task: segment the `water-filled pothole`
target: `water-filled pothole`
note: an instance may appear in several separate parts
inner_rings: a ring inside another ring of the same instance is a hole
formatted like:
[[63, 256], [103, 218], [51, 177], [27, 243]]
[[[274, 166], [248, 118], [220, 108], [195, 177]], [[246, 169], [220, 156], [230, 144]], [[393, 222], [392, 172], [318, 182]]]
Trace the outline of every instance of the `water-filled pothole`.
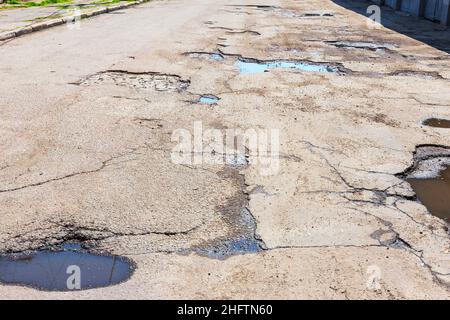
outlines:
[[19, 253], [0, 255], [0, 283], [10, 285], [20, 285], [27, 286], [46, 291], [67, 291], [82, 290], [109, 286], [123, 282], [130, 278], [134, 270], [134, 265], [132, 261], [124, 257], [93, 254], [83, 249], [78, 244], [66, 244], [59, 251], [45, 250], [27, 253]]
[[217, 104], [217, 103], [220, 99], [220, 98], [214, 95], [209, 94], [207, 95], [201, 95], [198, 101], [199, 101], [200, 104], [205, 104], [212, 105]]
[[270, 61], [260, 61], [255, 59], [243, 58], [239, 58], [235, 64], [239, 68], [240, 72], [244, 74], [255, 73], [261, 73], [269, 71], [271, 69], [286, 69], [302, 71], [311, 72], [334, 73], [341, 73], [340, 69], [336, 66], [328, 65], [329, 64], [316, 63], [305, 61], [276, 60]]
[[410, 184], [416, 194], [418, 199], [428, 210], [432, 214], [450, 223], [450, 148], [437, 146], [418, 146], [414, 155], [414, 162], [412, 166], [399, 176], [403, 178]]
[[438, 176], [431, 178], [424, 179], [412, 178], [406, 180], [409, 182], [421, 203], [434, 215], [450, 223], [450, 165], [447, 168], [439, 172]]
[[439, 128], [450, 128], [450, 120], [437, 118], [430, 118], [423, 121], [423, 125]]

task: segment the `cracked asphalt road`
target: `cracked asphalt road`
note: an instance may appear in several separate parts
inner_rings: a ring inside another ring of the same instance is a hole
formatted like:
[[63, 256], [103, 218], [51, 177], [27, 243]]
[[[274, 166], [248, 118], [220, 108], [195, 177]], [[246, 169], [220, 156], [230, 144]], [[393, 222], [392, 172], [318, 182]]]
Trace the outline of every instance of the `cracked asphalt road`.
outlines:
[[[416, 201], [412, 189], [399, 175], [411, 166], [417, 145], [449, 145], [450, 132], [420, 125], [420, 121], [430, 116], [450, 117], [450, 56], [446, 53], [388, 29], [369, 30], [363, 17], [330, 1], [258, 0], [265, 7], [239, 6], [233, 0], [157, 1], [125, 10], [123, 15], [105, 15], [82, 21], [81, 30], [57, 27], [0, 44], [0, 110], [1, 114], [0, 201], [0, 252], [15, 252], [43, 248], [67, 241], [80, 241], [96, 250], [127, 256], [135, 261], [138, 267], [130, 281], [112, 287], [69, 293], [45, 292], [18, 286], [0, 285], [0, 298], [334, 298], [339, 299], [380, 298], [404, 299], [419, 298], [449, 299], [450, 247], [448, 226]], [[241, 168], [209, 164], [179, 165], [171, 162], [172, 131], [182, 128], [190, 130], [199, 119], [207, 128], [275, 128], [280, 130], [280, 169], [276, 175], [262, 176], [257, 163]], [[226, 213], [245, 205], [256, 222], [255, 236], [265, 245], [261, 252], [214, 259], [190, 251], [224, 242], [242, 231]], [[351, 72], [345, 75], [274, 70], [259, 74], [240, 74], [232, 62], [238, 56], [263, 60], [292, 59], [339, 64]], [[91, 76], [119, 70], [134, 74], [153, 74], [129, 85], [126, 75], [123, 80], [83, 82]], [[216, 106], [206, 106], [192, 103], [201, 94], [214, 94], [221, 99]], [[223, 62], [185, 54], [191, 52], [220, 52], [225, 57]], [[368, 287], [373, 266], [380, 270], [380, 288]], [[305, 15], [319, 10], [333, 15]], [[366, 47], [361, 41], [376, 43], [376, 49]], [[285, 9], [301, 15], [280, 14]], [[336, 41], [345, 41], [345, 46], [336, 46]], [[434, 26], [421, 21], [430, 31]]]

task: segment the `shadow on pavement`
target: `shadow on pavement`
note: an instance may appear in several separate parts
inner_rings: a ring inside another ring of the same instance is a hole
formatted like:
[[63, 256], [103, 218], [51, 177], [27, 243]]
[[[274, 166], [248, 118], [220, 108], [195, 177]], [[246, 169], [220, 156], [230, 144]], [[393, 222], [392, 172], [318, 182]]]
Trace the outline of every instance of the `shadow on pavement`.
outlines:
[[[381, 24], [385, 27], [429, 45], [439, 50], [450, 53], [450, 28], [441, 26], [440, 24], [429, 21], [423, 18], [418, 18], [399, 13], [388, 7], [384, 6], [381, 9]], [[370, 15], [366, 13], [368, 6], [376, 4], [368, 1], [338, 0], [331, 0], [336, 4], [347, 9], [367, 17]]]

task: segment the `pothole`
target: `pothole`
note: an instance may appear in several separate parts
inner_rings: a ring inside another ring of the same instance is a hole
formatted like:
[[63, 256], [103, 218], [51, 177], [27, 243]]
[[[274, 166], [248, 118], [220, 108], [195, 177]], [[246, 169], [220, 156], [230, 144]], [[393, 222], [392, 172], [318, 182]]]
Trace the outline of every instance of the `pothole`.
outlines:
[[236, 222], [240, 224], [240, 233], [237, 237], [230, 239], [225, 239], [216, 241], [205, 246], [199, 246], [191, 249], [198, 254], [206, 256], [213, 259], [224, 259], [234, 255], [240, 254], [257, 253], [263, 251], [264, 247], [260, 239], [255, 238], [254, 230], [256, 229], [256, 225], [254, 219], [247, 208], [242, 208], [240, 212], [238, 219]]
[[131, 276], [135, 268], [132, 261], [124, 257], [94, 254], [87, 251], [77, 244], [69, 244], [62, 245], [61, 250], [44, 250], [33, 252], [17, 253], [0, 255], [0, 283], [8, 285], [19, 285], [31, 287], [41, 290], [50, 291], [67, 291], [82, 290], [105, 287], [117, 284], [128, 280]]
[[253, 253], [257, 253], [263, 251], [265, 247], [260, 239], [255, 236], [256, 224], [253, 217], [247, 208], [243, 208], [239, 211], [239, 215], [236, 217], [235, 215], [224, 208], [223, 214], [233, 216], [238, 221], [234, 221], [231, 223], [238, 225], [233, 232], [235, 236], [231, 238], [223, 239], [219, 239], [203, 246], [197, 246], [190, 249], [190, 251], [215, 259], [224, 259], [233, 255]]
[[220, 99], [220, 98], [214, 95], [208, 94], [206, 95], [201, 95], [198, 101], [201, 104], [213, 105], [217, 104], [217, 103]]
[[305, 60], [259, 60], [257, 59], [244, 57], [238, 54], [225, 53], [219, 49], [219, 53], [197, 52], [184, 53], [186, 55], [193, 58], [204, 58], [210, 60], [215, 60], [213, 57], [217, 55], [221, 58], [216, 58], [216, 61], [228, 60], [228, 58], [234, 60], [234, 65], [239, 69], [240, 73], [245, 74], [263, 73], [273, 69], [284, 69], [296, 71], [327, 73], [334, 73], [340, 75], [347, 74], [351, 72], [350, 70], [337, 63], [332, 63], [316, 62]]
[[332, 45], [339, 48], [349, 48], [364, 49], [372, 51], [385, 50], [393, 50], [394, 46], [390, 44], [384, 44], [371, 42], [357, 41], [325, 41], [325, 43]]
[[293, 18], [317, 17], [330, 17], [334, 16], [334, 13], [326, 11], [318, 11], [302, 13], [297, 12], [293, 10], [285, 9], [281, 7], [277, 6], [265, 5], [229, 5], [238, 8], [246, 8], [264, 11], [271, 11], [283, 16]]
[[442, 219], [447, 222], [450, 222], [450, 148], [438, 146], [418, 146], [414, 155], [414, 162], [412, 166], [399, 176], [406, 180], [411, 186], [416, 194], [418, 199], [428, 210], [432, 214]]
[[427, 126], [439, 128], [450, 128], [450, 120], [437, 118], [428, 118], [422, 122], [422, 124]]
[[395, 76], [410, 77], [414, 77], [428, 79], [445, 79], [437, 72], [422, 71], [406, 70], [401, 70], [397, 71], [394, 71], [388, 75]]
[[111, 84], [119, 86], [124, 86], [139, 89], [160, 91], [164, 92], [165, 91], [178, 92], [186, 90], [190, 86], [190, 81], [181, 79], [181, 77], [177, 75], [164, 74], [155, 72], [133, 72], [118, 70], [111, 70], [94, 74], [82, 80], [77, 84], [86, 86], [104, 84]]
[[328, 12], [319, 12], [303, 13], [299, 13], [295, 11], [289, 10], [277, 10], [279, 14], [285, 17], [294, 18], [299, 18], [318, 17], [333, 17], [334, 15], [334, 13]]
[[254, 59], [246, 58], [238, 58], [235, 64], [239, 69], [242, 74], [260, 73], [267, 72], [272, 69], [286, 69], [298, 71], [312, 72], [344, 74], [345, 72], [342, 68], [334, 65], [322, 63], [318, 63], [306, 61], [284, 60], [271, 60], [263, 61]]
[[228, 230], [227, 236], [218, 238], [195, 246], [183, 252], [187, 253], [192, 252], [212, 258], [217, 259], [224, 259], [234, 255], [254, 253], [261, 252], [267, 248], [256, 232], [257, 224], [255, 218], [249, 210], [249, 194], [245, 191], [246, 187], [244, 175], [240, 174], [238, 171], [249, 164], [245, 155], [236, 155], [227, 157], [227, 167], [219, 174], [225, 179], [232, 179], [236, 182], [238, 189], [233, 197], [229, 199], [224, 205], [217, 207], [217, 211]]
[[186, 52], [185, 55], [192, 58], [200, 59], [204, 59], [214, 61], [223, 61], [225, 58], [222, 54], [213, 52], [212, 53], [208, 52]]

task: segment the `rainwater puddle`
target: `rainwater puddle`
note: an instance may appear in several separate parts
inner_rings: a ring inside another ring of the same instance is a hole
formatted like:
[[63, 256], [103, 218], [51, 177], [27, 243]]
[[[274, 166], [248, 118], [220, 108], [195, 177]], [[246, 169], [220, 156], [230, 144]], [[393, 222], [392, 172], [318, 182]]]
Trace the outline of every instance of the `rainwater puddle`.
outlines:
[[0, 255], [0, 283], [10, 285], [21, 285], [47, 291], [69, 291], [82, 290], [109, 286], [120, 283], [130, 278], [134, 269], [133, 263], [129, 260], [123, 257], [92, 254], [82, 248], [76, 244], [67, 244], [59, 251], [53, 251], [47, 250], [35, 252]]
[[407, 179], [408, 182], [412, 187], [421, 203], [427, 208], [430, 213], [450, 223], [450, 165], [445, 170], [441, 171], [437, 177], [423, 179], [413, 178]]
[[423, 121], [423, 125], [439, 128], [450, 128], [450, 120], [444, 119], [434, 118], [430, 118]]
[[431, 214], [444, 220], [448, 223], [450, 222], [450, 148], [442, 146], [425, 145], [417, 147], [413, 157], [414, 162], [412, 166], [403, 173], [397, 176], [404, 178], [409, 183], [416, 194], [418, 199], [428, 210]]
[[212, 95], [202, 95], [199, 99], [199, 103], [204, 104], [212, 105], [217, 104], [217, 103], [220, 99], [219, 97]]
[[261, 73], [269, 71], [271, 69], [286, 69], [302, 71], [310, 72], [333, 73], [338, 73], [339, 69], [333, 66], [322, 64], [317, 64], [308, 62], [290, 61], [286, 60], [266, 61], [261, 61], [250, 59], [245, 59], [239, 58], [235, 64], [239, 69], [242, 74]]

